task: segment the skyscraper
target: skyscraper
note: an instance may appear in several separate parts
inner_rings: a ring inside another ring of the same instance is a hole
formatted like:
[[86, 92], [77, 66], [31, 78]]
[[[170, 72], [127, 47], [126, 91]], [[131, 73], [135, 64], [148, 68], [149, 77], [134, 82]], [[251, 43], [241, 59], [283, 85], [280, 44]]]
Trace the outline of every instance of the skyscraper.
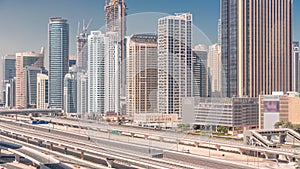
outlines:
[[38, 68], [43, 67], [44, 57], [44, 49], [42, 48], [40, 53], [30, 52], [17, 53], [16, 56], [16, 106], [25, 108], [27, 107], [26, 102], [26, 92], [25, 92], [27, 88], [26, 85], [26, 81], [25, 76], [26, 68], [29, 67]]
[[88, 74], [83, 72], [78, 72], [77, 75], [77, 112], [81, 117], [85, 117], [85, 116], [88, 111]]
[[126, 16], [126, 9], [125, 0], [111, 0], [108, 4], [108, 0], [106, 0], [106, 4], [104, 8], [104, 9], [106, 13], [106, 32], [116, 32], [117, 34], [117, 39], [116, 39], [119, 45], [120, 51], [119, 56], [121, 60], [120, 72], [120, 94], [121, 96], [125, 96], [126, 84], [126, 78], [125, 80], [126, 74], [126, 61], [125, 46], [125, 42], [126, 22], [125, 18]]
[[133, 116], [137, 114], [144, 113], [157, 113], [157, 35], [147, 34], [134, 34], [136, 35], [131, 35], [128, 41], [126, 49], [127, 49], [126, 59], [127, 65], [126, 81], [127, 86], [126, 97], [126, 111], [127, 115]]
[[[9, 80], [13, 79], [16, 75], [16, 56], [14, 55], [7, 55], [5, 56], [4, 56], [2, 61], [3, 65], [2, 70], [3, 76], [2, 83], [0, 87], [4, 87], [3, 88], [1, 88], [6, 91], [7, 84], [9, 83]], [[5, 93], [3, 96], [3, 101], [6, 102], [4, 101], [9, 98], [6, 98], [7, 94]], [[0, 97], [2, 93], [2, 90], [1, 91]]]
[[27, 108], [36, 108], [37, 90], [37, 74], [41, 73], [43, 72], [42, 68], [40, 68], [28, 66], [25, 71], [25, 82], [26, 86], [25, 99], [25, 104]]
[[120, 113], [120, 64], [121, 60], [120, 55], [119, 55], [121, 51], [120, 46], [118, 43], [118, 33], [116, 32], [106, 32], [106, 36], [107, 41], [105, 43], [105, 59], [104, 57], [105, 62], [104, 67], [105, 71], [104, 78], [105, 96], [104, 101], [105, 99], [104, 106], [104, 112], [105, 114], [110, 113]]
[[159, 19], [158, 22], [158, 103], [159, 101], [158, 110], [159, 113], [170, 114], [178, 114], [180, 119], [182, 115], [181, 102], [183, 97], [190, 97], [193, 95], [192, 78], [192, 51], [191, 47], [192, 37], [192, 15], [187, 13], [182, 14], [177, 14], [174, 16], [167, 16]]
[[247, 1], [241, 0], [221, 0], [222, 44], [222, 65], [223, 75], [222, 82], [223, 90], [222, 88], [223, 95], [228, 97], [237, 96], [245, 96], [256, 97], [260, 94], [270, 94], [274, 91], [290, 91], [292, 86], [291, 64], [292, 48], [291, 16], [292, 12], [292, 0], [268, 1], [259, 1], [251, 0]]
[[88, 39], [87, 26], [84, 25], [84, 21], [83, 23], [83, 27], [81, 32], [76, 36], [77, 52], [77, 61], [76, 66], [79, 71], [86, 71], [88, 68], [87, 64], [88, 62]]
[[49, 86], [48, 79], [48, 75], [39, 73], [37, 75], [37, 88], [36, 94], [37, 96], [36, 101], [36, 105], [37, 109], [47, 109], [49, 105], [49, 101], [48, 86]]
[[222, 71], [221, 52], [221, 48], [220, 44], [214, 44], [210, 46], [209, 45], [208, 56], [208, 67], [210, 76], [211, 86], [211, 90], [212, 96], [221, 96], [222, 82]]
[[193, 57], [193, 81], [194, 79], [193, 86], [193, 96], [203, 97], [207, 97], [211, 95], [211, 91], [210, 78], [208, 72], [208, 68], [207, 64], [208, 58], [208, 54], [207, 47], [201, 44], [196, 46], [195, 47], [192, 51]]
[[104, 79], [105, 49], [106, 36], [99, 31], [91, 31], [91, 33], [88, 37], [88, 112], [91, 113], [101, 115], [99, 114], [104, 114]]
[[71, 71], [65, 75], [64, 84], [64, 112], [69, 113], [77, 113], [77, 72]]
[[53, 17], [49, 19], [48, 29], [48, 33], [49, 59], [49, 103], [50, 107], [59, 108], [63, 108], [64, 80], [65, 75], [68, 73], [69, 45], [69, 23], [68, 25], [67, 20], [60, 17]]
[[299, 79], [300, 71], [300, 67], [299, 69], [300, 63], [300, 56], [299, 58], [300, 48], [299, 50], [300, 46], [299, 41], [294, 41], [293, 44], [293, 49], [292, 66], [292, 75], [293, 83], [292, 81], [293, 87], [293, 91], [295, 91], [299, 92], [300, 88], [300, 77]]

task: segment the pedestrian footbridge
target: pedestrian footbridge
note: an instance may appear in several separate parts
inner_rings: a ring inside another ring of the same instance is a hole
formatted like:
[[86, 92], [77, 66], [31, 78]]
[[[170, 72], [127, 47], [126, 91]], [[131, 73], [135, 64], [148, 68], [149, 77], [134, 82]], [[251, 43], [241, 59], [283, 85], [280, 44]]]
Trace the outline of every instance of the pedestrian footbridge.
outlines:
[[300, 144], [300, 134], [297, 132], [291, 129], [286, 128], [282, 128], [280, 129], [260, 130], [249, 130], [244, 132], [244, 143], [248, 145], [252, 145], [261, 146], [268, 148], [276, 148], [278, 144], [285, 144], [287, 143]]

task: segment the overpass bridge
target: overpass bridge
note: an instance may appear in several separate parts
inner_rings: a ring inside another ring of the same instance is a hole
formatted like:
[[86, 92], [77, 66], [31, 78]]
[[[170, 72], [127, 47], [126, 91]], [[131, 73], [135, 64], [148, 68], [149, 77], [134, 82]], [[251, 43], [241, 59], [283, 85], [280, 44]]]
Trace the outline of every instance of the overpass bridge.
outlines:
[[33, 166], [34, 166], [41, 169], [49, 169], [53, 168], [58, 169], [71, 169], [71, 168], [65, 165], [64, 165], [54, 158], [46, 155], [40, 152], [34, 150], [27, 147], [22, 146], [15, 144], [7, 142], [0, 142], [0, 158], [1, 156], [1, 150], [5, 150], [10, 152], [14, 154], [16, 163], [17, 162], [20, 162], [20, 158], [23, 157], [31, 161]]
[[35, 114], [57, 115], [61, 114], [62, 110], [63, 109], [59, 109], [53, 108], [55, 109], [1, 109], [0, 111], [0, 115], [16, 115], [16, 119], [18, 114], [26, 114], [26, 115], [30, 114], [34, 115]]
[[[191, 138], [185, 137], [181, 138], [174, 135], [172, 137], [165, 132], [156, 133], [160, 131], [158, 131], [151, 133], [141, 130], [132, 130], [128, 128], [122, 128], [118, 125], [114, 126], [104, 126], [99, 123], [90, 123], [69, 121], [64, 119], [44, 118], [40, 117], [36, 119], [42, 120], [46, 120], [46, 121], [51, 119], [51, 123], [68, 127], [78, 128], [92, 131], [96, 131], [106, 133], [111, 133], [117, 130], [116, 134], [131, 137], [135, 137], [148, 140], [156, 140], [162, 142], [167, 142], [176, 144], [187, 145], [198, 147], [203, 147], [212, 148], [218, 150], [218, 151], [222, 149], [233, 148], [237, 150], [241, 154], [249, 154], [255, 152], [263, 155], [267, 159], [273, 156], [281, 156], [289, 161], [293, 161], [300, 152], [300, 151], [288, 151], [285, 149], [281, 149], [271, 145], [276, 145], [270, 141], [266, 140], [258, 133], [254, 136], [261, 137], [259, 138], [266, 142], [266, 144], [270, 144], [270, 146], [264, 147], [266, 146], [262, 146], [257, 147], [256, 144], [249, 144], [245, 145], [241, 143], [239, 144], [234, 144], [222, 141], [208, 139], [206, 140], [199, 140], [199, 138]], [[69, 132], [65, 131], [66, 135]], [[86, 135], [82, 137], [87, 137]]]

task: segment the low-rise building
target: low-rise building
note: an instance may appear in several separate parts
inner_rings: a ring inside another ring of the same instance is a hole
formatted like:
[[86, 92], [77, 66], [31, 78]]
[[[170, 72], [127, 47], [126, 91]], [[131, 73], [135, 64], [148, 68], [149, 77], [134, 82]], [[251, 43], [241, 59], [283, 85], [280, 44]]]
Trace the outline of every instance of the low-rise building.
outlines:
[[[192, 99], [195, 102], [193, 103], [190, 98], [185, 98], [183, 102], [183, 110], [184, 116], [182, 123], [191, 123], [191, 121], [186, 122], [185, 119], [190, 119], [189, 116], [194, 116], [194, 120], [193, 124], [203, 129], [217, 130], [217, 127], [222, 126], [227, 127], [229, 131], [233, 132], [235, 131], [239, 131], [244, 129], [244, 127], [252, 129], [258, 127], [258, 98], [239, 97], [227, 98], [216, 98], [208, 97], [202, 98]], [[190, 108], [193, 106], [194, 104], [194, 108]], [[189, 101], [185, 100], [189, 99]]]
[[272, 95], [260, 95], [259, 98], [259, 128], [262, 129], [274, 129], [274, 126], [276, 122], [281, 121], [287, 121], [292, 123], [293, 124], [300, 124], [300, 94], [298, 93], [292, 92], [288, 93], [278, 92], [273, 92]]

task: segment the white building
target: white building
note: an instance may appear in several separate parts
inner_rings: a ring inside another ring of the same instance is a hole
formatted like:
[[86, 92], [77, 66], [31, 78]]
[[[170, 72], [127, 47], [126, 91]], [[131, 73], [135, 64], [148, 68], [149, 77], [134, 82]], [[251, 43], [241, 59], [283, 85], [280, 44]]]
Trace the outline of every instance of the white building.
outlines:
[[99, 115], [104, 113], [104, 70], [105, 48], [105, 43], [106, 39], [105, 34], [103, 34], [99, 31], [91, 31], [91, 33], [88, 37], [88, 111], [89, 113], [93, 113]]
[[208, 58], [208, 65], [210, 77], [211, 83], [211, 88], [212, 96], [219, 96], [221, 95], [222, 83], [222, 74], [221, 76], [222, 71], [221, 52], [221, 46], [218, 44], [214, 44], [210, 46], [209, 45]]
[[37, 76], [37, 92], [36, 105], [37, 109], [47, 109], [49, 105], [49, 100], [48, 89], [49, 85], [48, 80], [48, 76], [45, 74], [38, 73]]
[[120, 47], [118, 39], [118, 33], [116, 32], [106, 32], [107, 39], [106, 43], [105, 56], [105, 73], [104, 78], [105, 76], [104, 85], [105, 89], [104, 106], [104, 113], [120, 113], [119, 106], [120, 108], [120, 64], [121, 60], [120, 53]]
[[88, 77], [87, 73], [79, 72], [77, 75], [77, 113], [82, 116], [80, 117], [85, 117], [85, 115], [88, 111]]
[[167, 16], [159, 19], [158, 22], [158, 104], [158, 112], [165, 114], [178, 114], [180, 119], [182, 114], [181, 102], [183, 97], [190, 97], [193, 95], [192, 78], [192, 53], [191, 46], [192, 38], [192, 14], [185, 13], [183, 14], [177, 14], [174, 16]]

